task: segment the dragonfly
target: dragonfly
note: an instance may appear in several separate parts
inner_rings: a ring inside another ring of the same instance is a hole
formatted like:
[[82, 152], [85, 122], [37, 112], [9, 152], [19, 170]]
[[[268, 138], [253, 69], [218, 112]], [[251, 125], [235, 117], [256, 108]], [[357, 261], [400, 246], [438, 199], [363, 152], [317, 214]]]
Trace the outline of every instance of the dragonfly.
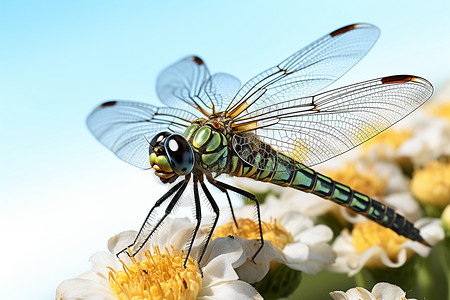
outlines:
[[[200, 192], [210, 206], [215, 216], [207, 233], [197, 261], [201, 261], [220, 215], [220, 208], [207, 186], [207, 182], [222, 192], [230, 204], [233, 220], [237, 226], [230, 199], [229, 192], [237, 193], [253, 201], [259, 226], [259, 247], [253, 257], [253, 261], [264, 245], [259, 202], [255, 195], [236, 186], [219, 180], [217, 176], [225, 174], [236, 177], [245, 177], [303, 191], [330, 200], [393, 230], [400, 235], [429, 246], [413, 223], [387, 205], [315, 171], [311, 167], [341, 154], [365, 142], [388, 128], [418, 108], [431, 97], [434, 88], [426, 79], [412, 75], [397, 75], [378, 78], [326, 91], [321, 91], [337, 80], [365, 56], [378, 39], [380, 32], [376, 26], [364, 22], [342, 27], [320, 38], [288, 57], [279, 64], [260, 73], [241, 86], [239, 79], [226, 73], [211, 74], [202, 59], [196, 56], [189, 56], [164, 69], [157, 78], [156, 89], [159, 98], [166, 106], [160, 107], [144, 103], [118, 100], [105, 102], [94, 109], [87, 119], [87, 126], [96, 138], [122, 160], [141, 169], [152, 169], [161, 182], [171, 185], [168, 190], [152, 207], [133, 243], [118, 253], [137, 254], [172, 212], [189, 185], [193, 190], [194, 216], [196, 220], [186, 257], [190, 254], [202, 220]], [[156, 210], [163, 204], [167, 205], [162, 216], [157, 217]]]

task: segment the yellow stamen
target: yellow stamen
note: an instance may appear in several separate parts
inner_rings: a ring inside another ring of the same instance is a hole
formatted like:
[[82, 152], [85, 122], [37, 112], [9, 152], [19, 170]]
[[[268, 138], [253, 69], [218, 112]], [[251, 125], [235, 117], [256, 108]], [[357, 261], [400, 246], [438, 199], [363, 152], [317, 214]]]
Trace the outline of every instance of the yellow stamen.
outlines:
[[[238, 229], [233, 222], [228, 223], [216, 229], [213, 235], [213, 239], [221, 237], [226, 237], [230, 235], [237, 236], [248, 239], [259, 239], [260, 237], [258, 223], [250, 219], [237, 219]], [[270, 222], [266, 222], [262, 221], [262, 229], [265, 242], [266, 241], [271, 241], [272, 245], [282, 249], [289, 243], [293, 243], [293, 238], [291, 234], [276, 220], [270, 220]]]
[[385, 193], [387, 182], [386, 178], [380, 178], [373, 174], [377, 173], [374, 169], [369, 167], [365, 170], [358, 170], [355, 163], [348, 163], [342, 168], [336, 171], [327, 171], [326, 175], [332, 178], [337, 181], [349, 186], [353, 189], [381, 201]]
[[447, 101], [439, 104], [431, 110], [431, 113], [436, 116], [444, 118], [450, 121], [450, 102]]
[[[362, 149], [367, 150], [375, 145], [385, 145], [395, 150], [397, 150], [405, 141], [413, 136], [413, 131], [405, 129], [403, 130], [397, 130], [391, 129], [381, 133], [363, 144]], [[376, 150], [383, 152], [382, 148]]]
[[[398, 254], [402, 248], [400, 246], [409, 239], [399, 235], [390, 229], [384, 227], [372, 221], [366, 221], [368, 222], [356, 223], [354, 226], [352, 231], [353, 241], [353, 245], [358, 252], [362, 253], [374, 246], [379, 246], [386, 252], [389, 258], [394, 262], [397, 258]], [[370, 267], [382, 267], [383, 265], [379, 257], [375, 257], [368, 261], [366, 265]], [[407, 249], [407, 254], [408, 258], [413, 254], [411, 250]]]
[[159, 247], [156, 246], [152, 255], [149, 250], [145, 251], [143, 261], [139, 262], [133, 257], [131, 257], [132, 264], [128, 266], [122, 261], [123, 269], [117, 271], [110, 267], [109, 278], [110, 290], [120, 299], [131, 299], [135, 300], [142, 299], [148, 300], [171, 299], [196, 299], [199, 292], [202, 286], [202, 280], [200, 271], [196, 262], [189, 258], [186, 264], [186, 270], [183, 266], [184, 259], [182, 252], [172, 246], [172, 254], [166, 247], [164, 253], [160, 252]]
[[424, 166], [424, 168], [415, 170], [411, 182], [411, 190], [415, 197], [423, 203], [430, 204], [439, 208], [443, 208], [448, 204], [450, 204], [450, 162], [431, 161]]

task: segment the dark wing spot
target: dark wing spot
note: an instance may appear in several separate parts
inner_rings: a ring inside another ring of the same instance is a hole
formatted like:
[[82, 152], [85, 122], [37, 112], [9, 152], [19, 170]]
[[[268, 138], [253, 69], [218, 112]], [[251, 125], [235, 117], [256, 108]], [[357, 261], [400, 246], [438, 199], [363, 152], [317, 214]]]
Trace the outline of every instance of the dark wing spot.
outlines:
[[199, 65], [203, 65], [204, 63], [202, 59], [196, 56], [193, 56], [191, 57], [193, 61]]
[[381, 80], [383, 84], [400, 83], [411, 81], [413, 80], [413, 76], [407, 75], [393, 75], [395, 76], [390, 76], [382, 78]]
[[182, 280], [184, 288], [187, 289], [188, 287], [186, 280], [183, 278], [183, 282]]
[[356, 29], [354, 28], [358, 27], [358, 24], [353, 24], [342, 27], [336, 30], [331, 33], [330, 32], [330, 36], [334, 37], [342, 34], [351, 30]]
[[117, 101], [110, 101], [106, 102], [100, 105], [100, 107], [106, 107], [113, 106], [117, 104]]

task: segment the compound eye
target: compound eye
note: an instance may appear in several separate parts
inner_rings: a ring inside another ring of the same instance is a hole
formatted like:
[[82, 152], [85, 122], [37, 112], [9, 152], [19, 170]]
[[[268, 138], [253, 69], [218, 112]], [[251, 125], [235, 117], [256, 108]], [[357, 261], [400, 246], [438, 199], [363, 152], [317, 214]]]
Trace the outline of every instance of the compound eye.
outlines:
[[170, 164], [172, 168], [177, 175], [185, 175], [191, 172], [193, 168], [194, 164], [194, 154], [192, 149], [188, 142], [182, 135], [178, 134], [171, 134], [165, 141], [164, 146]]
[[166, 131], [162, 131], [155, 135], [150, 141], [150, 145], [153, 147], [154, 147], [162, 141], [167, 137], [171, 135], [173, 133]]
[[150, 155], [153, 151], [153, 148], [160, 143], [166, 138], [172, 134], [171, 132], [166, 131], [162, 131], [157, 134], [151, 139], [149, 143], [150, 145], [149, 149], [149, 153]]

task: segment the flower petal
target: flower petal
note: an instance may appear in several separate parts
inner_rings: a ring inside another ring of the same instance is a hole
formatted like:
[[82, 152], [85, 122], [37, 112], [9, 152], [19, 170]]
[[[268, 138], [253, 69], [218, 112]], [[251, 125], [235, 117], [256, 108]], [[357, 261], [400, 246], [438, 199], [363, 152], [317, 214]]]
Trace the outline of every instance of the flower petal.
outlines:
[[108, 285], [103, 284], [92, 280], [77, 278], [65, 280], [57, 287], [56, 295], [56, 299], [72, 300], [79, 299], [87, 299], [110, 300], [118, 300], [111, 292]]
[[309, 245], [312, 245], [325, 242], [329, 242], [333, 237], [333, 233], [331, 229], [328, 227], [324, 225], [320, 224], [313, 227], [309, 229], [304, 231], [295, 237], [296, 240], [300, 240], [300, 241]]
[[405, 299], [406, 295], [406, 293], [399, 287], [390, 283], [380, 282], [375, 285], [372, 290], [372, 294], [377, 298], [382, 299]]
[[209, 286], [216, 285], [226, 281], [237, 280], [239, 278], [232, 265], [237, 262], [242, 263], [241, 260], [245, 259], [242, 254], [243, 251], [240, 243], [230, 236], [226, 238], [219, 238], [213, 241], [209, 246], [204, 256], [204, 260], [202, 261], [204, 277], [203, 280], [203, 286]]
[[331, 297], [335, 300], [349, 300], [349, 298], [345, 292], [341, 291], [334, 291], [336, 292], [331, 292], [329, 293]]
[[365, 289], [360, 287], [355, 287], [357, 288], [352, 288], [350, 289], [346, 292], [339, 291], [331, 292], [330, 295], [333, 299], [338, 300], [377, 300], [370, 292]]
[[[286, 259], [283, 263], [287, 265], [289, 268], [307, 273], [308, 274], [315, 274], [319, 272], [325, 268], [330, 265], [335, 261], [336, 255], [331, 246], [325, 243], [318, 243], [320, 244], [310, 245], [309, 246], [304, 244], [300, 247], [292, 245], [288, 245], [284, 250], [284, 252]], [[306, 256], [300, 256], [303, 252]]]
[[264, 246], [255, 258], [254, 261], [252, 259], [259, 247], [261, 243], [257, 240], [249, 240], [238, 237], [234, 238], [239, 241], [242, 247], [245, 260], [242, 264], [238, 266], [235, 263], [235, 269], [240, 279], [245, 281], [249, 283], [253, 283], [261, 280], [266, 275], [269, 270], [270, 262], [274, 260], [278, 261], [282, 261], [283, 257], [278, 253], [277, 248], [272, 245], [269, 241], [265, 241]]
[[202, 289], [197, 298], [199, 300], [207, 300], [225, 299], [241, 300], [252, 299], [263, 299], [261, 295], [257, 291], [254, 287], [242, 281], [229, 282], [229, 283], [206, 287]]

